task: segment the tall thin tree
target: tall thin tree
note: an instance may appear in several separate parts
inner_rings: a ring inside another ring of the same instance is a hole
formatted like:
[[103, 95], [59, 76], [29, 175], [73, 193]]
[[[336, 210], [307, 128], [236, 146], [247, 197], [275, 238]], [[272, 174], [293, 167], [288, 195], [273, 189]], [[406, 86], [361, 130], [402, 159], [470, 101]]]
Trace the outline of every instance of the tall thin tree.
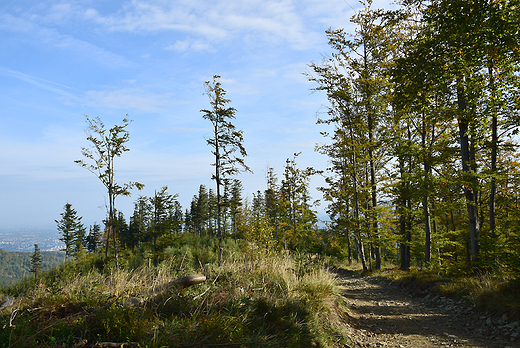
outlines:
[[106, 256], [108, 256], [110, 234], [112, 234], [116, 267], [119, 270], [117, 247], [116, 230], [113, 225], [116, 220], [115, 198], [119, 196], [130, 196], [130, 190], [135, 187], [140, 190], [145, 186], [138, 182], [129, 182], [122, 185], [115, 182], [115, 158], [130, 150], [126, 145], [129, 140], [129, 133], [126, 128], [131, 121], [125, 117], [120, 125], [116, 125], [109, 129], [106, 129], [104, 124], [99, 117], [91, 119], [86, 115], [86, 121], [88, 125], [86, 131], [87, 135], [87, 139], [91, 144], [91, 147], [81, 149], [82, 155], [91, 163], [88, 163], [83, 160], [76, 160], [75, 163], [95, 174], [107, 190], [109, 199], [108, 210], [108, 231], [106, 249]]
[[243, 145], [243, 131], [237, 129], [230, 121], [235, 118], [236, 109], [229, 106], [230, 100], [226, 98], [226, 91], [223, 89], [219, 80], [221, 76], [215, 75], [212, 81], [206, 81], [204, 86], [206, 94], [210, 101], [211, 109], [202, 109], [203, 117], [211, 122], [213, 127], [213, 137], [206, 139], [208, 144], [212, 149], [212, 153], [215, 157], [215, 161], [212, 165], [216, 168], [212, 178], [216, 182], [217, 210], [217, 227], [219, 242], [219, 265], [221, 262], [223, 251], [222, 243], [221, 218], [221, 188], [229, 176], [235, 175], [242, 171], [247, 171], [251, 172], [250, 168], [245, 164], [244, 157], [248, 155]]

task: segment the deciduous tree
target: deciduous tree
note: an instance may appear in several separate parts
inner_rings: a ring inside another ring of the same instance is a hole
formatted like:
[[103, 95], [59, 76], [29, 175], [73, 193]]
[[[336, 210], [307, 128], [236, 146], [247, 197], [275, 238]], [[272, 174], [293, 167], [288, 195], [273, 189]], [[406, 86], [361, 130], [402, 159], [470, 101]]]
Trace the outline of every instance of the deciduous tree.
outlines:
[[106, 255], [108, 258], [109, 240], [110, 234], [112, 234], [115, 260], [117, 269], [119, 269], [117, 246], [116, 230], [113, 225], [116, 219], [115, 199], [119, 196], [130, 196], [130, 190], [135, 187], [140, 190], [145, 186], [138, 182], [130, 182], [120, 185], [115, 180], [115, 158], [130, 150], [126, 144], [129, 140], [129, 133], [127, 127], [131, 121], [125, 117], [120, 125], [116, 125], [109, 129], [107, 129], [99, 117], [92, 119], [86, 116], [86, 121], [88, 126], [86, 130], [87, 136], [87, 140], [91, 143], [89, 148], [82, 148], [82, 154], [87, 160], [76, 160], [75, 163], [95, 174], [105, 187], [108, 193], [108, 219], [107, 221], [109, 232], [107, 236]]

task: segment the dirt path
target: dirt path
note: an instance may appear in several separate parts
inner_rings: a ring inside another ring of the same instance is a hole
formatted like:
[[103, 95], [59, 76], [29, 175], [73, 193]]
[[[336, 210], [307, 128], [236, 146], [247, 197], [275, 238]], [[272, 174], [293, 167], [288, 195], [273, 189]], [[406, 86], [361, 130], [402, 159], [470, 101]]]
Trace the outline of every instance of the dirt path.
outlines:
[[415, 348], [438, 347], [520, 347], [520, 326], [518, 322], [508, 322], [506, 317], [494, 318], [477, 312], [464, 302], [455, 302], [444, 297], [427, 295], [423, 297], [414, 296], [410, 289], [405, 289], [381, 279], [373, 277], [361, 277], [352, 272], [343, 271], [338, 274], [338, 278], [344, 298], [350, 310], [351, 319], [348, 325], [348, 333], [354, 342], [346, 347], [398, 347]]

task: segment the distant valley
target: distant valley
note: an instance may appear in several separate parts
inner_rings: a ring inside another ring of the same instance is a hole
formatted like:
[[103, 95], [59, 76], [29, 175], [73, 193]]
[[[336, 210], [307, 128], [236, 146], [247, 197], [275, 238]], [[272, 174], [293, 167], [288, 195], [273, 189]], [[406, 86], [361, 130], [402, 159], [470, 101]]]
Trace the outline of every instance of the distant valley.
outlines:
[[30, 252], [34, 251], [34, 244], [38, 244], [41, 251], [58, 251], [64, 248], [64, 244], [59, 240], [60, 236], [56, 229], [46, 228], [5, 228], [0, 230], [0, 249], [3, 249], [7, 251], [13, 251]]

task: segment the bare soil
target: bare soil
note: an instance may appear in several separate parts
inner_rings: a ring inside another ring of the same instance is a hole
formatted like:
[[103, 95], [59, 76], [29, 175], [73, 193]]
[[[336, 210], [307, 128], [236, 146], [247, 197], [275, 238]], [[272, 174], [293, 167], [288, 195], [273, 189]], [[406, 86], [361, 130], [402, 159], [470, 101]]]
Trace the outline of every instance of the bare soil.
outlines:
[[418, 293], [408, 287], [404, 287], [376, 277], [361, 276], [354, 272], [340, 270], [337, 275], [342, 294], [349, 310], [350, 319], [347, 324], [346, 330], [352, 341], [345, 347], [404, 347], [409, 348], [444, 347], [520, 347], [520, 326], [518, 321], [509, 322], [506, 316], [494, 317], [477, 311], [466, 300], [457, 301], [431, 293]]

